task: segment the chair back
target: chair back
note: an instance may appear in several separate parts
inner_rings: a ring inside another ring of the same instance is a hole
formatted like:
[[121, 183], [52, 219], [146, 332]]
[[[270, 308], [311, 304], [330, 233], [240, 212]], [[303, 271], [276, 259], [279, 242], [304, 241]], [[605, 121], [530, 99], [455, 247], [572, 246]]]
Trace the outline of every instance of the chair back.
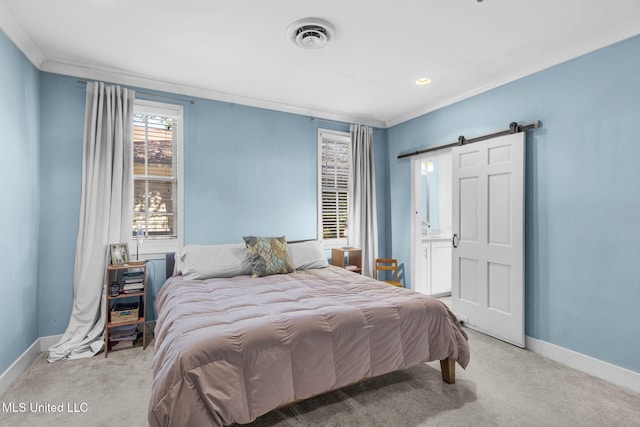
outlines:
[[378, 281], [378, 271], [394, 271], [394, 276], [392, 281], [398, 282], [398, 268], [396, 259], [385, 259], [379, 258], [375, 259], [374, 272], [374, 278]]

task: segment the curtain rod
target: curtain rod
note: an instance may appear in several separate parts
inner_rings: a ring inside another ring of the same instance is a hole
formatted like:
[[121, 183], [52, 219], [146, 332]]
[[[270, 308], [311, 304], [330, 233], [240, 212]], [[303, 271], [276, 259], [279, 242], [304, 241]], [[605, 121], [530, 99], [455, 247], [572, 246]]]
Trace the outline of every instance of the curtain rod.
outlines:
[[310, 120], [313, 121], [331, 123], [337, 124], [350, 125], [350, 123], [348, 122], [338, 121], [336, 120], [326, 119], [315, 117], [311, 117]]
[[[175, 97], [165, 95], [161, 95], [142, 91], [136, 91], [136, 93], [145, 94], [143, 95], [153, 96], [161, 98], [170, 99], [182, 102], [186, 102], [191, 104], [195, 104], [195, 100]], [[76, 80], [77, 82], [78, 83], [87, 85], [87, 81], [81, 80]]]
[[[330, 119], [326, 119], [315, 117], [311, 117], [310, 120], [313, 121], [330, 123], [348, 125], [350, 126], [351, 123], [347, 122], [334, 120]], [[382, 129], [382, 128], [374, 126], [366, 125], [369, 126], [373, 129], [378, 129], [376, 130]], [[357, 124], [359, 123], [355, 123], [353, 124]]]
[[500, 136], [523, 132], [532, 129], [538, 128], [542, 125], [540, 121], [536, 121], [526, 124], [520, 125], [516, 122], [511, 122], [508, 129], [491, 133], [468, 139], [460, 135], [457, 142], [440, 145], [416, 151], [399, 154], [397, 158], [400, 159], [433, 151], [441, 150], [447, 148], [478, 142]]

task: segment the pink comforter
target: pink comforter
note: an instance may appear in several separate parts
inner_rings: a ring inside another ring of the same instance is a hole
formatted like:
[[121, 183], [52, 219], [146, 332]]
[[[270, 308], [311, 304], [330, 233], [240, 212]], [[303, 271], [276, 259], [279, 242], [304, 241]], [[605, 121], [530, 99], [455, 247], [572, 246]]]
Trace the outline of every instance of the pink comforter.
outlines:
[[149, 411], [150, 426], [182, 426], [227, 425], [234, 422], [246, 423], [280, 406], [350, 384], [366, 378], [410, 367], [422, 362], [452, 358], [465, 368], [469, 360], [469, 349], [466, 336], [453, 314], [439, 301], [403, 288], [399, 288], [335, 267], [260, 278], [241, 276], [230, 279], [211, 279], [203, 281], [188, 281], [179, 276], [168, 279], [156, 299], [158, 317], [155, 334], [154, 376]]

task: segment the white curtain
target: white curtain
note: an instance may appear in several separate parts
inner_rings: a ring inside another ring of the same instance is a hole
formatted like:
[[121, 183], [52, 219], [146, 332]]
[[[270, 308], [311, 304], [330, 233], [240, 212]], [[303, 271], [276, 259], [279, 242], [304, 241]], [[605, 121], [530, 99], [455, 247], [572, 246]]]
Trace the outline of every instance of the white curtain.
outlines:
[[352, 124], [350, 128], [352, 143], [352, 163], [350, 171], [349, 200], [350, 201], [348, 231], [350, 244], [362, 249], [362, 262], [363, 274], [371, 277], [373, 273], [373, 264], [378, 252], [378, 234], [376, 200], [374, 156], [373, 137], [373, 130], [370, 126]]
[[104, 347], [103, 333], [106, 321], [104, 283], [109, 243], [125, 243], [130, 241], [132, 232], [133, 190], [133, 172], [132, 127], [135, 92], [118, 86], [107, 86], [103, 83], [88, 82], [86, 90], [85, 124], [83, 143], [82, 185], [79, 228], [77, 237], [74, 276], [74, 303], [68, 327], [60, 342], [49, 349], [49, 362], [93, 356]]

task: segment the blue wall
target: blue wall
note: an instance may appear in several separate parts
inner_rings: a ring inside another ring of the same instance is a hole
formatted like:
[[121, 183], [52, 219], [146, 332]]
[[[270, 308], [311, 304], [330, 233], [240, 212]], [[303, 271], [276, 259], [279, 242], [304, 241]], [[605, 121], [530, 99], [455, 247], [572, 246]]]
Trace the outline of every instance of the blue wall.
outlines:
[[[245, 235], [285, 235], [290, 240], [316, 238], [317, 230], [317, 129], [321, 128], [348, 131], [348, 124], [326, 122], [309, 117], [197, 98], [195, 104], [184, 103], [184, 235], [185, 243], [205, 244], [226, 243], [240, 243]], [[41, 73], [41, 156], [46, 159], [41, 168], [42, 204], [40, 258], [40, 336], [64, 333], [69, 319], [73, 300], [73, 271], [80, 199], [82, 140], [85, 100], [85, 85], [70, 77]], [[388, 152], [386, 130], [375, 130], [374, 137], [378, 191], [379, 221], [385, 225], [388, 188]], [[155, 318], [152, 301], [164, 282], [164, 261], [154, 261], [149, 267], [150, 276], [148, 317]], [[385, 255], [386, 240], [385, 227], [380, 225], [380, 255]], [[159, 98], [137, 93], [136, 98], [165, 101]]]
[[640, 222], [637, 217], [640, 210], [640, 149], [637, 126], [640, 121], [640, 37], [635, 37], [404, 123], [389, 129], [391, 236], [389, 251], [410, 266], [410, 187], [410, 159], [396, 159], [399, 152], [456, 141], [459, 135], [470, 137], [506, 128], [511, 121], [523, 123], [541, 119], [543, 127], [527, 134], [526, 194], [526, 335], [640, 372], [640, 308], [640, 261]]
[[22, 54], [4, 34], [0, 31], [0, 116], [4, 122], [0, 140], [3, 162], [0, 173], [2, 209], [0, 209], [0, 269], [3, 279], [0, 285], [0, 373], [10, 366], [38, 337], [37, 280], [38, 217], [39, 213], [38, 163], [39, 159], [38, 148], [39, 95], [38, 88], [39, 73], [26, 57]]
[[41, 72], [40, 79], [40, 137], [40, 153], [42, 160], [40, 170], [41, 207], [40, 222], [40, 240], [38, 257], [39, 285], [39, 336], [59, 335], [65, 331], [70, 317], [73, 300], [73, 280], [76, 240], [79, 222], [82, 163], [82, 141], [83, 135], [85, 87], [75, 83], [75, 79], [64, 78]]
[[[638, 261], [640, 225], [636, 219], [640, 201], [637, 183], [640, 154], [635, 127], [640, 121], [640, 36], [544, 71], [391, 128], [375, 131], [380, 255], [396, 257], [404, 263], [407, 281], [410, 277], [410, 159], [397, 160], [399, 152], [457, 140], [458, 135], [474, 136], [506, 127], [509, 122], [541, 120], [544, 126], [527, 137], [526, 216], [526, 334], [639, 372], [640, 341], [638, 336], [640, 289]], [[38, 72], [4, 35], [0, 32], [0, 114], [6, 121], [1, 143], [7, 162], [2, 170], [3, 200], [12, 206], [0, 213], [0, 263], [5, 276], [0, 303], [0, 373], [39, 337], [63, 333], [68, 323], [73, 297], [73, 263], [78, 222], [85, 88], [73, 78]], [[185, 243], [239, 242], [244, 234], [286, 234], [289, 239], [313, 237], [316, 233], [316, 131], [320, 127], [347, 131], [347, 124], [330, 124], [307, 117], [200, 99], [193, 105], [185, 104]], [[150, 266], [153, 297], [164, 281], [164, 261], [156, 261]]]

